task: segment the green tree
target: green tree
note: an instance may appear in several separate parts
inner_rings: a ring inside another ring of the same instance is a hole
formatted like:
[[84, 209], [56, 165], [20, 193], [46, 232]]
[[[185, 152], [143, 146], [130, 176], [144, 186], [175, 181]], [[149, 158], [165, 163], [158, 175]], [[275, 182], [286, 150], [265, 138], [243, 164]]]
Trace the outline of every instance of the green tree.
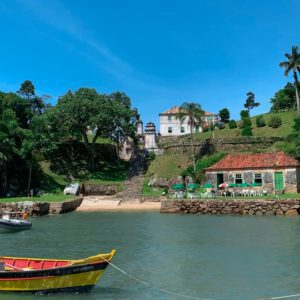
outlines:
[[[270, 99], [270, 103], [272, 104], [270, 111], [273, 112], [286, 111], [284, 110], [296, 109], [296, 103], [295, 88], [293, 84], [289, 82], [288, 82], [284, 88], [275, 93], [275, 95]], [[300, 84], [298, 81], [298, 91], [300, 88]]]
[[300, 54], [298, 51], [298, 47], [294, 46], [292, 46], [292, 50], [290, 55], [290, 53], [286, 53], [285, 56], [288, 60], [280, 63], [279, 66], [285, 68], [284, 75], [288, 77], [289, 72], [292, 71], [294, 79], [295, 94], [296, 98], [297, 108], [297, 114], [300, 115], [300, 102], [299, 97], [298, 82], [298, 78], [297, 71], [300, 72]]
[[229, 128], [232, 129], [237, 128], [237, 124], [235, 120], [230, 120], [228, 124]]
[[42, 97], [37, 96], [35, 93], [35, 88], [33, 84], [30, 80], [25, 80], [21, 85], [20, 89], [17, 92], [18, 95], [27, 100], [30, 105], [31, 110], [33, 114], [37, 114], [41, 115], [43, 113], [45, 106]]
[[199, 104], [191, 102], [185, 102], [180, 106], [178, 118], [182, 123], [185, 119], [187, 121], [190, 127], [190, 135], [191, 143], [192, 155], [194, 172], [196, 169], [195, 159], [194, 146], [194, 140], [193, 138], [195, 126], [200, 125], [201, 125], [202, 121], [202, 117], [204, 114], [204, 112]]
[[250, 115], [250, 110], [254, 108], [259, 106], [261, 104], [257, 102], [255, 102], [255, 94], [253, 92], [249, 92], [248, 91], [247, 96], [244, 106], [248, 111]]
[[110, 119], [109, 137], [116, 143], [116, 150], [119, 163], [119, 153], [121, 145], [123, 144], [128, 137], [134, 138], [136, 130], [136, 123], [139, 116], [136, 109], [131, 109], [131, 101], [129, 97], [125, 94], [120, 92], [116, 92], [109, 95], [108, 107], [108, 111]]
[[219, 115], [221, 122], [228, 123], [230, 118], [230, 113], [228, 109], [227, 108], [223, 108], [225, 109], [221, 109], [219, 112]]
[[249, 111], [245, 110], [243, 110], [240, 112], [242, 123], [242, 127], [241, 125], [242, 131], [242, 136], [251, 136], [253, 135], [252, 130], [252, 123], [249, 115]]
[[[107, 113], [108, 104], [107, 101], [107, 97], [98, 94], [95, 89], [81, 88], [74, 93], [70, 91], [58, 99], [57, 110], [57, 120], [59, 123], [60, 130], [64, 133], [64, 140], [72, 140], [83, 141], [88, 153], [88, 157], [87, 160], [89, 161], [90, 171], [94, 172], [95, 168], [95, 164], [94, 160], [95, 156], [95, 144], [97, 139], [101, 134], [108, 135], [110, 124], [110, 119]], [[91, 143], [89, 140], [89, 130], [94, 130], [95, 134], [94, 133]]]

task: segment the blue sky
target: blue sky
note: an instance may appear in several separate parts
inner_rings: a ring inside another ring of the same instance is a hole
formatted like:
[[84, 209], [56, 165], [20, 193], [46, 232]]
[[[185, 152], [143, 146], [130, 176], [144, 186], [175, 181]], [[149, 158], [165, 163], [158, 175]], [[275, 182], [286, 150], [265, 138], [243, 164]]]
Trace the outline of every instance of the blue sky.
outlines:
[[133, 106], [138, 108], [144, 122], [153, 121], [158, 125], [158, 114], [174, 105], [179, 105], [186, 101], [198, 102], [207, 111], [216, 112], [225, 107], [229, 108], [233, 118], [238, 118], [248, 91], [253, 91], [261, 106], [253, 110], [253, 114], [267, 112], [270, 107], [269, 100], [279, 88], [283, 87], [287, 81], [292, 79], [283, 76], [283, 71], [277, 66], [284, 58], [284, 53], [290, 51], [292, 45], [300, 45], [300, 25], [299, 21], [300, 1], [296, 0], [233, 1], [227, 0], [178, 1], [158, 0], [140, 1], [121, 0], [117, 1], [91, 0], [0, 0], [0, 30], [1, 36], [0, 59], [0, 91], [16, 91], [24, 80], [30, 79], [34, 84], [39, 95], [47, 94], [53, 97], [52, 103], [69, 89], [75, 90], [81, 87], [94, 87], [99, 92], [109, 93], [115, 91], [123, 91], [131, 97]]

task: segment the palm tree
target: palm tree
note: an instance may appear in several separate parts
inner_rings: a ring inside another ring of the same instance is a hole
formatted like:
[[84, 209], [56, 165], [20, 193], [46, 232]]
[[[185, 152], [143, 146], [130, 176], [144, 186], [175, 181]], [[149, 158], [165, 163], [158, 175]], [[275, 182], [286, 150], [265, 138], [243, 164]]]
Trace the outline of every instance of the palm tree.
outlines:
[[188, 123], [190, 127], [190, 135], [192, 152], [193, 164], [194, 172], [196, 169], [195, 161], [194, 144], [193, 136], [194, 132], [194, 129], [196, 125], [200, 125], [202, 122], [202, 117], [204, 114], [204, 112], [199, 104], [191, 102], [185, 102], [180, 106], [179, 111], [179, 113], [177, 117], [179, 118], [181, 123], [186, 120]]
[[298, 86], [298, 79], [297, 70], [300, 74], [300, 54], [298, 51], [298, 47], [296, 46], [292, 46], [292, 52], [291, 54], [287, 53], [285, 55], [288, 60], [280, 63], [279, 66], [285, 68], [285, 72], [284, 73], [286, 77], [292, 69], [294, 80], [295, 89], [297, 108], [297, 112], [299, 116], [300, 114], [300, 104]]

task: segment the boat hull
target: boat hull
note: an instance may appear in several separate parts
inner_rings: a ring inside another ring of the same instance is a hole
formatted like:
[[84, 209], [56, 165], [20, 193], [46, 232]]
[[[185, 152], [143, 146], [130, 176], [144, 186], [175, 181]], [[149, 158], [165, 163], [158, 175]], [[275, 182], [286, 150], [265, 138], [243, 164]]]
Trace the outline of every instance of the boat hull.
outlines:
[[0, 272], [0, 291], [11, 292], [27, 292], [43, 294], [62, 293], [71, 292], [75, 293], [82, 292], [89, 292], [97, 282], [103, 274], [111, 258], [114, 254], [113, 251], [107, 261], [88, 261], [87, 263], [83, 262], [83, 264], [76, 264], [69, 266], [49, 269], [39, 270], [14, 271], [10, 272]]
[[6, 220], [0, 219], [0, 229], [3, 231], [17, 231], [31, 229], [32, 225], [31, 222], [26, 221], [22, 222], [15, 223], [9, 220]]

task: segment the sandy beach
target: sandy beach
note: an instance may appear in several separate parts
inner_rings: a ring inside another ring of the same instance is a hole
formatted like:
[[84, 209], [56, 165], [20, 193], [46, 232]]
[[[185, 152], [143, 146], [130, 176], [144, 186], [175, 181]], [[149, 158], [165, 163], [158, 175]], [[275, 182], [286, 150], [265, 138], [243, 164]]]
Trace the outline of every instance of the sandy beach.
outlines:
[[85, 197], [83, 200], [81, 205], [77, 209], [77, 211], [134, 211], [151, 210], [155, 210], [159, 211], [161, 206], [161, 202], [147, 202], [139, 203], [138, 201], [134, 202], [127, 202], [123, 203], [119, 200], [114, 198], [110, 199], [108, 197], [102, 198], [104, 197]]

